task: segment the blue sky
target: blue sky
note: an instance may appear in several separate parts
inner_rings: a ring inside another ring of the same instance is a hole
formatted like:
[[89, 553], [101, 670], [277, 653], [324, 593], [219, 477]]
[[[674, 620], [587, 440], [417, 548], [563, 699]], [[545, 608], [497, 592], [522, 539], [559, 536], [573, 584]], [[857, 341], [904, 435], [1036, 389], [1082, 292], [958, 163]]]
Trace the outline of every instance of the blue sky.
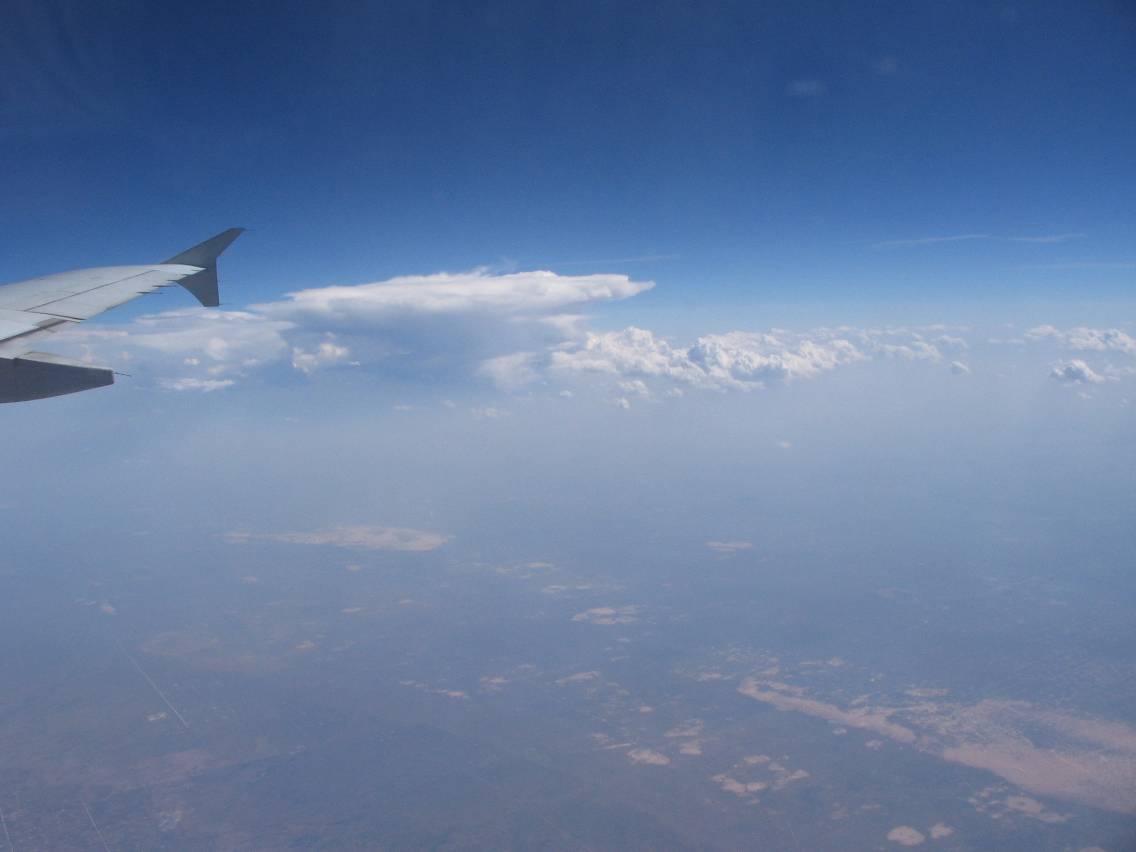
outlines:
[[[1026, 298], [1128, 298], [1136, 230], [1131, 201], [1136, 169], [1128, 144], [1136, 135], [1136, 18], [1127, 4], [760, 4], [333, 4], [315, 15], [308, 4], [274, 4], [271, 9], [204, 3], [186, 7], [125, 2], [97, 11], [84, 4], [9, 4], [3, 58], [0, 147], [8, 173], [0, 208], [6, 281], [60, 268], [160, 256], [234, 223], [255, 229], [230, 260], [234, 300], [250, 302], [302, 287], [478, 267], [630, 272], [661, 284], [636, 310], [696, 305], [709, 314], [803, 301], [819, 316], [834, 302], [844, 311], [994, 295], [1013, 303]], [[880, 247], [881, 242], [984, 234], [972, 240]], [[1011, 241], [1074, 234], [1056, 242]]]
[[307, 4], [277, 4], [270, 10], [206, 3], [187, 9], [126, 1], [97, 11], [84, 4], [14, 4], [8, 8], [0, 72], [0, 153], [9, 167], [0, 216], [7, 237], [0, 278], [11, 280], [68, 267], [160, 259], [231, 224], [252, 229], [223, 260], [225, 310], [209, 316], [170, 294], [138, 302], [59, 341], [137, 377], [137, 389], [226, 390], [251, 377], [271, 388], [295, 380], [394, 387], [397, 393], [559, 392], [567, 376], [597, 376], [620, 393], [634, 381], [659, 380], [646, 396], [693, 388], [752, 390], [882, 358], [920, 360], [960, 373], [1003, 345], [1026, 347], [1038, 363], [1035, 375], [1127, 393], [1136, 233], [1131, 197], [1136, 171], [1128, 143], [1136, 134], [1136, 15], [1119, 3], [999, 5], [829, 4], [341, 4], [314, 14]]

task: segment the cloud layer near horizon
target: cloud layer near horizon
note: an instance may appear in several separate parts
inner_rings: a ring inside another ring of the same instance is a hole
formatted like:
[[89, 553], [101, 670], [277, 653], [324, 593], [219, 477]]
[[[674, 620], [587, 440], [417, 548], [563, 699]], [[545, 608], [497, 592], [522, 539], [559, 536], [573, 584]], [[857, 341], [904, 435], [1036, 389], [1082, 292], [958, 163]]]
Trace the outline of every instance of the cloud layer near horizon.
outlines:
[[[63, 332], [58, 342], [75, 346], [86, 360], [134, 373], [165, 390], [206, 392], [228, 388], [268, 368], [283, 368], [310, 377], [332, 368], [355, 367], [371, 373], [460, 384], [478, 381], [511, 392], [544, 382], [568, 389], [583, 384], [600, 386], [622, 407], [651, 396], [680, 396], [687, 390], [746, 391], [813, 378], [862, 362], [897, 360], [943, 366], [942, 375], [969, 376], [972, 366], [959, 360], [970, 348], [963, 328], [943, 325], [872, 327], [835, 326], [803, 330], [738, 330], [700, 335], [685, 345], [633, 324], [618, 330], [592, 331], [585, 311], [606, 302], [629, 299], [655, 286], [620, 274], [562, 275], [547, 270], [498, 274], [477, 268], [469, 272], [396, 277], [381, 282], [309, 288], [241, 310], [206, 311], [186, 308], [142, 317], [125, 326], [86, 325]], [[1136, 340], [1124, 330], [1040, 325], [1009, 342], [1083, 354], [1097, 358], [1136, 358]], [[1132, 367], [1077, 358], [1039, 363], [1037, 373], [1075, 384], [1099, 384], [1131, 374]]]

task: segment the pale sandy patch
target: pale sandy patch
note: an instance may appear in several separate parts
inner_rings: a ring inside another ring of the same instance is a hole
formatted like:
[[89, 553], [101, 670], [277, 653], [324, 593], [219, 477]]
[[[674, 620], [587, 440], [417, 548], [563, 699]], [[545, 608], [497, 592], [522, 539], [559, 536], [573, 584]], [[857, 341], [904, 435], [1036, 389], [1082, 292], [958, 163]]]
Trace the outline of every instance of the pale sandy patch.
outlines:
[[635, 764], [658, 765], [667, 765], [671, 762], [670, 758], [659, 752], [646, 748], [631, 749], [627, 754], [629, 760]]
[[897, 844], [904, 846], [916, 846], [925, 842], [926, 838], [921, 832], [909, 826], [897, 826], [887, 833], [887, 839]]

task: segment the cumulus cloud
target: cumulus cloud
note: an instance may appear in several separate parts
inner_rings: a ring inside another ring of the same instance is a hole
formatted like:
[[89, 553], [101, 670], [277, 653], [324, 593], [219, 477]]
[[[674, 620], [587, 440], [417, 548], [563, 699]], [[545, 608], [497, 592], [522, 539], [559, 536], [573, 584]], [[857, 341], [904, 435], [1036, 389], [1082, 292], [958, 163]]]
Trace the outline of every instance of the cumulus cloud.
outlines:
[[701, 336], [689, 352], [690, 359], [721, 385], [752, 386], [771, 380], [785, 381], [816, 376], [820, 373], [865, 358], [852, 343], [842, 338], [831, 339], [820, 333], [814, 338], [790, 335], [784, 332], [760, 333], [734, 331], [726, 334]]
[[630, 326], [620, 331], [588, 334], [581, 346], [554, 352], [551, 358], [551, 369], [564, 373], [601, 373], [615, 376], [663, 379], [709, 389], [750, 389], [762, 387], [766, 382], [808, 378], [846, 363], [864, 359], [863, 355], [847, 340], [817, 340], [785, 333], [734, 332], [700, 337], [691, 348], [678, 347], [644, 329]]
[[398, 377], [449, 378], [456, 382], [479, 378], [510, 392], [544, 379], [609, 384], [613, 403], [628, 409], [634, 401], [682, 395], [685, 388], [747, 391], [773, 384], [809, 379], [848, 365], [876, 358], [940, 362], [945, 352], [966, 349], [966, 341], [947, 326], [744, 331], [707, 334], [681, 344], [634, 325], [617, 331], [590, 332], [583, 309], [600, 303], [631, 298], [655, 286], [620, 274], [562, 275], [547, 270], [498, 274], [479, 268], [468, 272], [397, 277], [372, 283], [306, 288], [277, 300], [230, 311], [178, 310], [141, 318], [124, 327], [92, 327], [62, 332], [60, 338], [80, 347], [89, 360], [141, 366], [142, 375], [155, 375], [154, 385], [172, 390], [210, 390], [230, 386], [260, 367], [279, 365], [309, 376], [345, 364]]
[[256, 541], [332, 546], [341, 548], [383, 551], [430, 551], [440, 548], [448, 541], [448, 537], [437, 533], [405, 528], [356, 525], [352, 526], [338, 526], [327, 530], [312, 532], [280, 532], [260, 533], [244, 531], [229, 532], [225, 537], [230, 543], [241, 544]]
[[1060, 361], [1054, 364], [1050, 373], [1050, 377], [1058, 381], [1070, 383], [1103, 383], [1106, 379], [1096, 372], [1084, 361], [1079, 358], [1066, 361]]
[[634, 327], [629, 327], [617, 332], [589, 333], [583, 345], [568, 351], [553, 352], [551, 360], [552, 369], [575, 372], [594, 372], [622, 375], [662, 376], [697, 383], [701, 377], [689, 358], [686, 350], [672, 347], [667, 341], [655, 337], [650, 331]]
[[350, 351], [345, 347], [337, 344], [330, 340], [324, 340], [314, 349], [309, 351], [297, 346], [292, 349], [292, 366], [304, 374], [310, 375], [318, 370], [346, 362], [350, 357]]
[[942, 362], [943, 350], [966, 349], [966, 341], [944, 326], [868, 328], [837, 327], [795, 332], [778, 329], [762, 332], [738, 331], [700, 336], [689, 346], [680, 346], [647, 330], [633, 326], [617, 331], [587, 334], [579, 343], [567, 343], [552, 352], [548, 363], [552, 373], [563, 378], [589, 374], [612, 377], [625, 392], [628, 379], [671, 384], [674, 392], [686, 386], [712, 390], [755, 390], [771, 384], [810, 379], [840, 367], [878, 357], [915, 361]]
[[584, 317], [574, 311], [595, 303], [630, 298], [654, 286], [619, 274], [562, 275], [544, 270], [497, 275], [480, 268], [471, 272], [399, 277], [372, 283], [309, 288], [242, 310], [176, 310], [139, 318], [125, 327], [85, 326], [64, 331], [57, 340], [80, 350], [88, 361], [117, 364], [136, 363], [159, 375], [157, 385], [170, 389], [205, 389], [204, 380], [235, 382], [259, 366], [289, 364], [304, 375], [347, 363], [380, 364], [390, 371], [479, 374], [506, 388], [516, 388], [536, 377], [528, 365], [531, 350], [542, 356], [548, 349], [580, 336]]
[[[1119, 328], [1096, 328], [1083, 326], [1061, 329], [1051, 325], [1039, 325], [1029, 330], [1022, 340], [1009, 342], [1023, 342], [1048, 343], [1068, 351], [1103, 353], [1124, 356], [1136, 356], [1136, 338]], [[1110, 380], [1119, 380], [1136, 372], [1136, 368], [1106, 364], [1094, 368], [1080, 357], [1054, 362], [1050, 371], [1050, 377], [1058, 381], [1076, 384], [1098, 384]]]
[[1136, 340], [1126, 332], [1116, 328], [1104, 329], [1085, 327], [1076, 327], [1065, 330], [1061, 330], [1051, 325], [1040, 325], [1026, 332], [1026, 339], [1037, 341], [1053, 341], [1063, 348], [1082, 351], [1117, 352], [1136, 356]]

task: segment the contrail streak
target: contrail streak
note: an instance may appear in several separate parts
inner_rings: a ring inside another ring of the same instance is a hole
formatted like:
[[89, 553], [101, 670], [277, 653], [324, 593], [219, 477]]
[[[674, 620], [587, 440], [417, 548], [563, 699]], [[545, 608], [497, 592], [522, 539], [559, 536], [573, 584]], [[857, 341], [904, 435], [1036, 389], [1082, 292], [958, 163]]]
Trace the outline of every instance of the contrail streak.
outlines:
[[85, 802], [81, 800], [81, 803], [91, 824], [95, 831], [105, 852], [110, 852], [109, 847], [95, 821], [89, 808]]
[[142, 668], [138, 663], [126, 650], [120, 641], [119, 647], [122, 652], [135, 668], [147, 682], [175, 716], [186, 729], [190, 728], [189, 724], [150, 677]]
[[15, 847], [12, 842], [6, 820], [2, 808], [0, 808], [0, 826], [2, 826], [4, 835], [8, 848], [15, 851]]

